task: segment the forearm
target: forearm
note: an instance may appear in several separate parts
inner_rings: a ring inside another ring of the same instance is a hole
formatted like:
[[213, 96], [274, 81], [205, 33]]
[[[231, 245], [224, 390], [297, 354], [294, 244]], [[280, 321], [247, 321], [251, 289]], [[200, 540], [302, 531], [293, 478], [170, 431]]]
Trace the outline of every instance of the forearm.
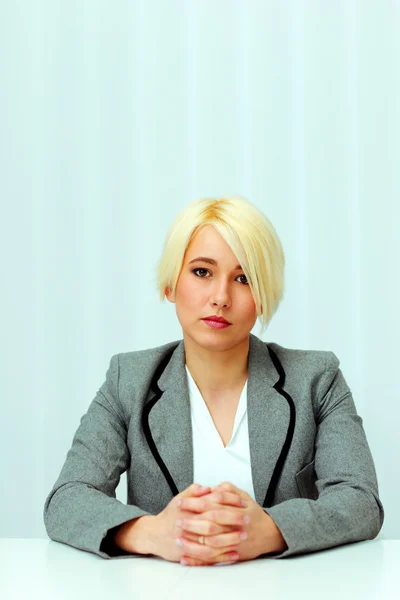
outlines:
[[116, 546], [127, 552], [134, 554], [155, 554], [155, 542], [156, 536], [155, 515], [145, 515], [126, 522], [118, 528], [114, 536], [113, 541]]
[[134, 505], [126, 505], [94, 488], [78, 482], [64, 484], [55, 491], [50, 493], [45, 504], [44, 520], [47, 532], [50, 538], [56, 541], [71, 545], [76, 548], [92, 552], [104, 558], [110, 558], [116, 555], [107, 551], [107, 540], [104, 536], [107, 531], [115, 530], [119, 526], [129, 521], [150, 514]]
[[333, 493], [321, 495], [317, 501], [301, 498], [296, 498], [288, 500], [267, 509], [287, 540], [288, 550], [284, 552], [282, 557], [290, 556], [301, 553], [312, 552], [340, 545], [375, 538], [381, 527], [383, 515], [380, 511], [380, 504], [375, 506], [365, 494], [356, 489], [344, 486]]
[[271, 517], [265, 512], [266, 517], [262, 531], [261, 537], [262, 539], [262, 548], [260, 554], [276, 553], [281, 552], [287, 549], [287, 545], [285, 540], [279, 528]]

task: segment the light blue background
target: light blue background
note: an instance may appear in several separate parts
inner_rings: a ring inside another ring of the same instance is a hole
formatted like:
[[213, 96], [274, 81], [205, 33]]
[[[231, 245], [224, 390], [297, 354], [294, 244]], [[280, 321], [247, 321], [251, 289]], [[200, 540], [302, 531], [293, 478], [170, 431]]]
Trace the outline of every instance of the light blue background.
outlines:
[[[263, 0], [118, 0], [0, 0], [0, 119], [2, 303], [1, 493], [0, 536], [45, 537], [42, 515], [44, 501], [60, 470], [81, 417], [104, 380], [110, 357], [115, 353], [156, 346], [182, 337], [173, 304], [160, 304], [155, 286], [155, 269], [169, 223], [188, 202], [200, 197], [239, 193], [256, 204], [272, 220], [280, 236], [287, 256], [285, 300], [263, 338], [289, 347], [333, 350], [338, 356], [364, 424], [377, 467], [382, 500], [386, 510], [383, 537], [400, 537], [398, 510], [399, 408], [399, 262], [400, 120], [399, 115], [400, 3], [393, 0], [279, 1]], [[123, 484], [117, 495], [125, 501]]]

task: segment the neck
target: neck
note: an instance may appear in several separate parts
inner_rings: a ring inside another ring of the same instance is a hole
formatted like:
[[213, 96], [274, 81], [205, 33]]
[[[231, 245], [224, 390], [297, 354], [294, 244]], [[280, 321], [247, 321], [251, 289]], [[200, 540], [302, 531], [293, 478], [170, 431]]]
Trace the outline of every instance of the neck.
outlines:
[[250, 341], [249, 337], [240, 343], [228, 348], [220, 349], [205, 348], [196, 343], [192, 338], [184, 335], [185, 355], [187, 366], [196, 384], [200, 390], [204, 390], [211, 393], [220, 393], [242, 387], [248, 376], [248, 361], [249, 345]]

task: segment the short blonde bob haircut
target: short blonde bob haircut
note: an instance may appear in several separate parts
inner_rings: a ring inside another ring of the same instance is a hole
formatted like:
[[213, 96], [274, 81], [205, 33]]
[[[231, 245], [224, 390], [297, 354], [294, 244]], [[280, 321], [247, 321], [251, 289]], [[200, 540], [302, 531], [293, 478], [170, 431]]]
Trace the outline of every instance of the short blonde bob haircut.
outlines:
[[213, 225], [230, 247], [240, 263], [250, 287], [256, 306], [257, 317], [261, 317], [261, 334], [265, 329], [276, 311], [283, 296], [285, 256], [281, 243], [273, 226], [266, 216], [251, 203], [240, 196], [227, 196], [218, 198], [202, 198], [189, 203], [177, 216], [168, 230], [163, 249], [157, 268], [157, 287], [162, 302], [165, 298], [166, 287], [174, 293], [184, 261], [186, 251], [194, 235], [206, 225]]

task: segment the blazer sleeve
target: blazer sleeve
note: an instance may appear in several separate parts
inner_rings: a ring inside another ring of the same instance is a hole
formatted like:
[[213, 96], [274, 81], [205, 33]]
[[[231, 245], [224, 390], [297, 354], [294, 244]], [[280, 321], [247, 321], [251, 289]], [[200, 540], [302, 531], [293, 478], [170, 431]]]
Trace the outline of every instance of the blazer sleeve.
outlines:
[[378, 485], [374, 463], [366, 437], [361, 418], [357, 413], [351, 392], [339, 367], [339, 361], [333, 352], [328, 352], [326, 368], [316, 385], [314, 410], [317, 428], [315, 443], [315, 452], [313, 469], [304, 469], [308, 475], [312, 472], [316, 480], [309, 482], [317, 488], [316, 499], [308, 498], [294, 498], [264, 509], [279, 527], [288, 547], [284, 552], [274, 555], [274, 558], [284, 558], [298, 554], [316, 551], [348, 543], [376, 538], [381, 528], [384, 518], [384, 510], [378, 494]]
[[130, 453], [127, 444], [127, 425], [118, 396], [119, 362], [118, 354], [111, 358], [105, 381], [97, 393], [86, 414], [82, 417], [60, 474], [45, 502], [44, 511], [44, 521], [47, 533], [51, 539], [98, 555], [104, 558], [136, 556], [120, 549], [112, 544], [112, 535], [115, 528], [129, 520], [149, 513], [133, 505], [125, 505], [116, 499], [115, 491], [122, 473], [126, 471], [130, 460]]

